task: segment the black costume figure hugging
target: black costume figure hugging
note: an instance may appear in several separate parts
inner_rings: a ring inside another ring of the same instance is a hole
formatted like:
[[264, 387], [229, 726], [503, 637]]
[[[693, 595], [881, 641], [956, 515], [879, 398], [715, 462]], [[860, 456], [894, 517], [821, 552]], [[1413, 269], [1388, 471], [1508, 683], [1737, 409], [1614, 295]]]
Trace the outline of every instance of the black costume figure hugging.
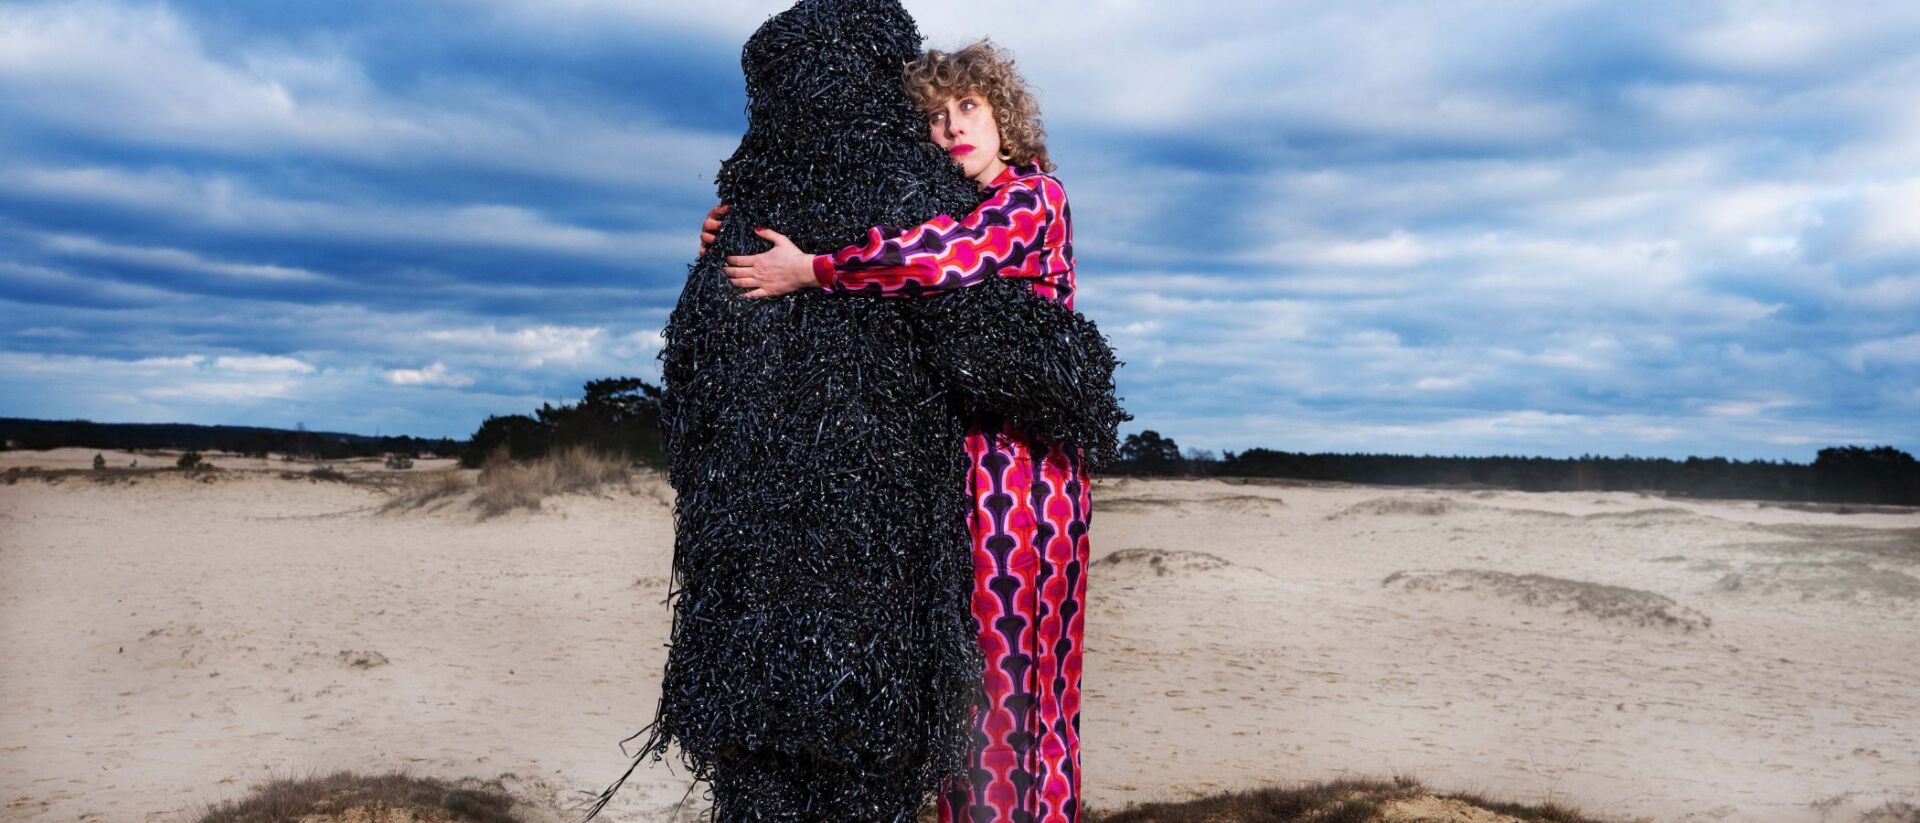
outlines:
[[[914, 226], [939, 214], [966, 215], [978, 202], [978, 189], [928, 140], [926, 122], [901, 91], [901, 68], [920, 55], [921, 39], [910, 16], [893, 0], [803, 0], [761, 26], [742, 50], [750, 105], [748, 132], [718, 174], [720, 199], [731, 206], [715, 244], [694, 264], [664, 333], [662, 421], [670, 481], [677, 493], [672, 636], [658, 710], [633, 765], [677, 743], [691, 775], [710, 785], [714, 817], [721, 821], [910, 821], [941, 778], [962, 773], [968, 744], [968, 710], [981, 686], [981, 657], [969, 608], [972, 574], [966, 519], [964, 431], [970, 413], [1000, 413], [1034, 433], [1079, 445], [1095, 459], [1113, 454], [1116, 426], [1126, 418], [1113, 395], [1112, 351], [1092, 323], [1010, 279], [933, 297], [887, 298], [803, 292], [769, 299], [742, 299], [719, 271], [725, 256], [765, 251], [755, 225], [780, 231], [808, 252], [832, 251], [856, 243], [872, 225]], [[626, 776], [603, 792], [589, 819], [610, 799]]]

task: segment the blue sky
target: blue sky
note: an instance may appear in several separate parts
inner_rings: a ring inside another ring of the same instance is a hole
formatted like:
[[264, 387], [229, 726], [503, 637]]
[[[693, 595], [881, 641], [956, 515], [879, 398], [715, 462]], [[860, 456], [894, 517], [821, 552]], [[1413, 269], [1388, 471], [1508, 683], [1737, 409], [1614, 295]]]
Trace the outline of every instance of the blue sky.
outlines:
[[[1042, 101], [1054, 156], [1075, 209], [1080, 309], [1102, 324], [1127, 362], [1120, 387], [1138, 421], [1191, 447], [1465, 454], [1721, 456], [1810, 459], [1819, 447], [1858, 442], [1920, 451], [1920, 56], [1920, 4], [1488, 2], [906, 3], [936, 48], [987, 35], [1011, 50]], [[657, 379], [658, 332], [685, 276], [717, 168], [745, 127], [738, 47], [782, 2], [589, 0], [397, 0], [312, 3], [102, 2], [0, 3], [0, 416], [268, 425], [464, 437], [485, 417], [575, 398], [584, 380], [627, 373]]]

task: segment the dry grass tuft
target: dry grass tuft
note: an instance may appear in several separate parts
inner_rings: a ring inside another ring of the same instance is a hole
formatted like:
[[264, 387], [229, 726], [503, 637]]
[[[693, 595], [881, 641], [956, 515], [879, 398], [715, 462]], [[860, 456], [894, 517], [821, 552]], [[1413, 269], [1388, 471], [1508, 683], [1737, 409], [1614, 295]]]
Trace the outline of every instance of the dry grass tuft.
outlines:
[[497, 781], [462, 780], [456, 783], [398, 773], [362, 775], [343, 770], [323, 777], [272, 780], [256, 785], [250, 797], [210, 807], [197, 823], [282, 823], [289, 820], [313, 823], [525, 823], [525, 819], [513, 811], [514, 800]]
[[613, 486], [633, 491], [634, 468], [627, 459], [573, 446], [533, 461], [514, 461], [501, 452], [492, 456], [477, 474], [451, 469], [411, 475], [389, 474], [396, 481], [392, 497], [380, 508], [382, 514], [423, 509], [437, 511], [466, 498], [466, 507], [477, 511], [484, 520], [520, 509], [539, 510], [545, 498], [565, 494], [593, 494]]
[[474, 483], [464, 471], [454, 469], [421, 473], [407, 476], [405, 481], [397, 486], [392, 497], [379, 509], [382, 514], [426, 508], [436, 510], [464, 496], [473, 489]]
[[488, 461], [479, 474], [474, 504], [483, 517], [493, 517], [521, 508], [538, 510], [546, 497], [561, 494], [594, 493], [609, 485], [626, 486], [633, 473], [631, 464], [625, 459], [578, 447], [569, 447], [539, 460], [518, 462], [496, 456]]

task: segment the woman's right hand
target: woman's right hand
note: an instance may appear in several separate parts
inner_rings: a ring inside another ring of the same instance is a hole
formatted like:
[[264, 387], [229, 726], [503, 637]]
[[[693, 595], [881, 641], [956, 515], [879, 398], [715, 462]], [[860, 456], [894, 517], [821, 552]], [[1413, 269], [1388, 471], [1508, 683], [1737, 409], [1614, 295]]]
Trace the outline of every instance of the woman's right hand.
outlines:
[[702, 225], [700, 235], [700, 255], [704, 255], [708, 247], [716, 241], [716, 233], [722, 226], [721, 217], [729, 211], [729, 207], [724, 204], [717, 204], [707, 215]]

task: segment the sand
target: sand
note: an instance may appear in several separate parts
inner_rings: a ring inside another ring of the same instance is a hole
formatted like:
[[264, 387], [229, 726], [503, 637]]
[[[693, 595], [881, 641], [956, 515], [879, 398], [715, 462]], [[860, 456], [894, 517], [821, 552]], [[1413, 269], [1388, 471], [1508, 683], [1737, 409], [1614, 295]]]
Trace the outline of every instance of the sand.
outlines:
[[[1764, 821], [1850, 820], [1889, 801], [1920, 801], [1920, 512], [1838, 514], [1733, 501], [1688, 501], [1629, 494], [1413, 490], [1352, 485], [1103, 479], [1096, 492], [1082, 732], [1085, 803], [1102, 809], [1287, 781], [1407, 774], [1434, 786], [1533, 802], [1551, 799], [1618, 819]], [[501, 780], [539, 820], [565, 820], [625, 768], [616, 743], [651, 719], [670, 618], [664, 603], [671, 548], [670, 492], [652, 475], [605, 494], [550, 499], [543, 509], [482, 520], [458, 504], [387, 514], [379, 487], [305, 479], [312, 466], [214, 455], [218, 475], [154, 474], [101, 483], [84, 476], [11, 478], [0, 497], [0, 820], [187, 820], [261, 779], [348, 769]], [[639, 770], [604, 819], [666, 821], [689, 787], [682, 772], [663, 763]], [[0, 466], [85, 468], [94, 451], [0, 452]], [[393, 474], [368, 461], [336, 466], [355, 478], [449, 471], [432, 460]], [[106, 452], [111, 465], [171, 466], [172, 456]]]

